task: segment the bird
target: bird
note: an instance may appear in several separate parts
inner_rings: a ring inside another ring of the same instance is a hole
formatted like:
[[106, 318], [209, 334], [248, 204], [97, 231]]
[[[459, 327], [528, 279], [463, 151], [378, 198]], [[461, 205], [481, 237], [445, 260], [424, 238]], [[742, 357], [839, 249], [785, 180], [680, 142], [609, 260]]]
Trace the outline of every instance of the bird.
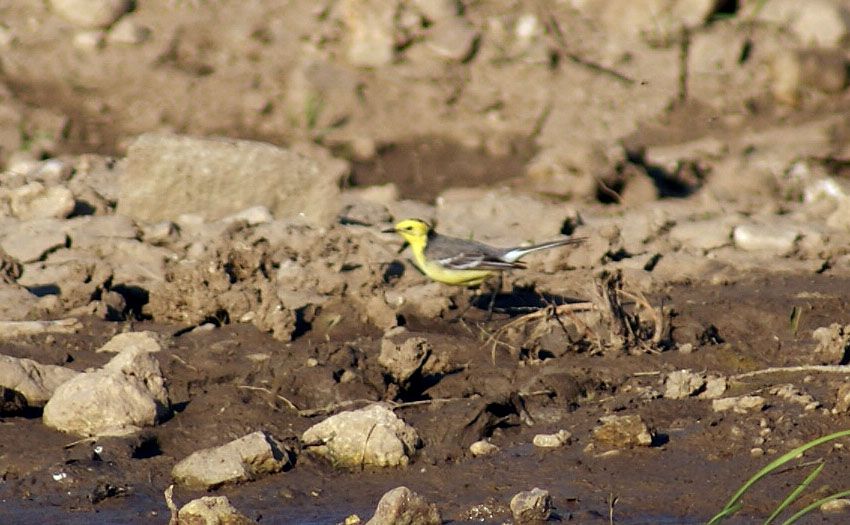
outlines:
[[[534, 245], [505, 248], [496, 247], [475, 241], [452, 237], [440, 234], [426, 221], [414, 218], [400, 220], [393, 228], [383, 231], [387, 233], [394, 232], [401, 236], [411, 248], [414, 264], [426, 277], [444, 284], [467, 287], [477, 287], [497, 274], [500, 278], [503, 271], [515, 269], [525, 269], [526, 265], [519, 260], [523, 257], [534, 252], [569, 245], [582, 244], [587, 239], [578, 237], [565, 238]], [[492, 314], [493, 303], [497, 292], [493, 292], [488, 313]]]

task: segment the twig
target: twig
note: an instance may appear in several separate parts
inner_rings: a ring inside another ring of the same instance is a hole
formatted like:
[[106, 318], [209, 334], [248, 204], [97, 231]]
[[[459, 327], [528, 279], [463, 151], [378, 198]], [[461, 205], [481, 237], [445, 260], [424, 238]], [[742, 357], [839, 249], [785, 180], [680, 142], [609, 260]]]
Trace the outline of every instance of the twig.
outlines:
[[347, 408], [359, 403], [373, 403], [376, 401], [364, 399], [356, 399], [354, 400], [347, 400], [326, 405], [325, 406], [311, 409], [304, 409], [298, 410], [298, 415], [302, 417], [310, 417], [328, 414], [342, 408]]
[[607, 501], [608, 505], [608, 509], [609, 525], [614, 525], [614, 509], [617, 502], [619, 498], [610, 492]]
[[172, 484], [165, 489], [164, 493], [164, 497], [166, 505], [170, 513], [170, 517], [168, 525], [177, 525], [179, 522], [178, 516], [179, 512], [177, 507], [173, 500], [173, 495], [174, 485]]
[[635, 80], [615, 70], [594, 62], [588, 60], [571, 51], [568, 47], [562, 31], [555, 17], [551, 13], [547, 13], [548, 15], [546, 25], [564, 55], [570, 60], [575, 63], [585, 67], [592, 71], [606, 75], [626, 85], [631, 85], [635, 84]]
[[517, 392], [518, 396], [522, 398], [547, 395], [546, 396], [552, 395], [556, 393], [549, 389], [540, 390], [529, 392]]
[[473, 394], [472, 396], [466, 397], [438, 398], [421, 400], [406, 402], [388, 402], [393, 409], [432, 404], [443, 403], [462, 400], [475, 399], [481, 396], [478, 394]]
[[728, 379], [735, 380], [742, 379], [762, 375], [777, 373], [811, 372], [832, 373], [839, 373], [850, 374], [850, 366], [844, 365], [805, 365], [803, 366], [774, 367], [743, 373], [732, 376]]
[[264, 392], [270, 395], [274, 395], [292, 409], [296, 411], [300, 412], [296, 405], [288, 399], [283, 396], [279, 394], [275, 394], [270, 390], [266, 388], [248, 385], [239, 385], [238, 388], [247, 390], [260, 391]]
[[198, 372], [197, 368], [189, 364], [183, 359], [179, 356], [175, 354], [170, 354], [170, 357], [176, 361], [180, 363], [191, 370]]
[[385, 403], [393, 409], [397, 409], [432, 404], [443, 403], [455, 401], [475, 399], [481, 396], [477, 394], [466, 397], [446, 398], [437, 398], [405, 402], [383, 401], [377, 401], [365, 399], [361, 399], [347, 400], [312, 409], [304, 409], [298, 411], [299, 416], [306, 417], [311, 417], [330, 413], [342, 408], [347, 408], [357, 404]]
[[64, 449], [68, 449], [76, 446], [77, 445], [89, 442], [96, 442], [97, 438], [98, 437], [86, 437], [67, 444], [63, 446]]
[[365, 466], [365, 458], [368, 445], [368, 441], [370, 440], [372, 434], [379, 424], [376, 421], [371, 427], [365, 439], [363, 444], [363, 448], [361, 452], [361, 456], [360, 471], [364, 470]]
[[593, 176], [599, 187], [604, 193], [616, 201], [617, 204], [621, 204], [623, 203], [621, 195], [612, 188], [605, 183], [598, 175], [594, 174]]
[[634, 377], [657, 376], [662, 374], [662, 372], [660, 371], [648, 371], [644, 372], [637, 372], [632, 374], [633, 378]]

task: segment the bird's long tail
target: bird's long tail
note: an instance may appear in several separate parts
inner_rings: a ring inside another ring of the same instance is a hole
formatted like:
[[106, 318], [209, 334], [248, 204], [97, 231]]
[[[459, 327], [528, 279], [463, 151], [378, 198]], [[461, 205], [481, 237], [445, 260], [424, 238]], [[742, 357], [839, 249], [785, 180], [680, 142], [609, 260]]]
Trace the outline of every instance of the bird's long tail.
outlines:
[[509, 262], [513, 262], [517, 261], [521, 258], [530, 253], [547, 249], [568, 245], [574, 245], [581, 244], [588, 238], [584, 237], [578, 237], [576, 238], [562, 239], [548, 242], [526, 247], [522, 247], [512, 248], [503, 255], [503, 259]]

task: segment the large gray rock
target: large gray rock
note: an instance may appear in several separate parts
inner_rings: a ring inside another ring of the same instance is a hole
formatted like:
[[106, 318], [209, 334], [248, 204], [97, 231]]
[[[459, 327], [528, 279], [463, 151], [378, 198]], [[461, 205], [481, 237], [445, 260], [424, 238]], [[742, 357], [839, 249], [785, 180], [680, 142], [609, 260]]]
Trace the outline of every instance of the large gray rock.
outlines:
[[302, 441], [312, 453], [328, 458], [335, 465], [347, 467], [360, 467], [366, 465], [372, 465], [381, 467], [406, 465], [419, 442], [419, 438], [414, 428], [409, 426], [384, 405], [376, 403], [362, 409], [343, 412], [330, 417], [308, 429], [302, 436]]
[[34, 407], [43, 407], [51, 397], [58, 386], [77, 376], [79, 372], [60, 366], [42, 364], [29, 359], [0, 355], [0, 390], [16, 392], [21, 395], [26, 404], [17, 408]]
[[44, 408], [43, 420], [45, 424], [58, 430], [83, 436], [119, 436], [133, 433], [144, 427], [154, 425], [167, 414], [170, 406], [167, 389], [158, 362], [154, 356], [140, 346], [130, 346], [118, 354], [101, 369], [81, 374], [60, 385]]
[[209, 489], [225, 484], [252, 480], [264, 474], [279, 472], [290, 464], [289, 452], [265, 432], [258, 431], [218, 447], [200, 450], [195, 452], [175, 465], [172, 470], [172, 476], [175, 482], [193, 488]]
[[302, 217], [320, 224], [327, 224], [338, 213], [339, 183], [345, 170], [343, 163], [314, 154], [305, 154], [259, 142], [223, 139], [206, 139], [164, 134], [144, 134], [129, 146], [118, 205], [119, 213], [147, 222], [175, 219], [181, 214], [194, 213], [209, 219], [219, 219], [257, 205], [266, 206], [275, 216], [293, 218]]
[[435, 505], [429, 503], [419, 495], [406, 487], [400, 486], [385, 493], [382, 497], [377, 506], [374, 516], [365, 525], [438, 525], [443, 522]]

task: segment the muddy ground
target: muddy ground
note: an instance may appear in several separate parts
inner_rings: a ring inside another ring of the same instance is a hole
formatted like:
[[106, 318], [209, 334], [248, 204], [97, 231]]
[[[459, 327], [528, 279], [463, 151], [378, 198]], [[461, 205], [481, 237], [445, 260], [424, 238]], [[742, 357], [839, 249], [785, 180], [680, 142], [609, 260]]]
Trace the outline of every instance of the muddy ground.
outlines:
[[[715, 413], [706, 399], [669, 400], [658, 398], [664, 373], [684, 368], [734, 375], [740, 371], [810, 363], [811, 330], [844, 314], [850, 278], [827, 274], [817, 276], [753, 276], [731, 286], [670, 287], [663, 297], [677, 311], [672, 330], [691, 333], [713, 327], [711, 340], [696, 344], [693, 353], [593, 355], [570, 352], [542, 360], [498, 350], [493, 364], [489, 347], [475, 331], [497, 328], [506, 318], [483, 323], [484, 312], [473, 311], [465, 326], [445, 320], [410, 320], [411, 329], [466, 367], [431, 384], [411, 388], [400, 400], [446, 398], [446, 402], [400, 408], [398, 413], [418, 430], [425, 444], [411, 466], [401, 470], [343, 472], [301, 453], [293, 470], [241, 486], [217, 489], [251, 517], [267, 523], [332, 523], [352, 514], [369, 515], [376, 499], [388, 489], [403, 483], [438, 504], [445, 520], [499, 523], [508, 518], [506, 503], [514, 493], [532, 486], [546, 487], [553, 495], [561, 521], [607, 524], [610, 498], [616, 498], [613, 512], [617, 523], [699, 523], [715, 511], [746, 474], [761, 468], [765, 458], [750, 456], [763, 427], [772, 430], [758, 446], [779, 452], [843, 426], [846, 416], [805, 409], [800, 404], [772, 397], [765, 410], [747, 414]], [[98, 440], [104, 451], [94, 456], [92, 442], [70, 445], [75, 439], [43, 427], [37, 415], [5, 419], [2, 426], [4, 521], [144, 523], [166, 518], [161, 490], [170, 483], [170, 466], [187, 454], [261, 428], [297, 447], [297, 436], [320, 417], [303, 417], [272, 393], [279, 392], [302, 410], [349, 399], [381, 399], [387, 395], [381, 368], [376, 362], [380, 333], [344, 322], [326, 333], [309, 332], [289, 344], [282, 344], [248, 326], [226, 326], [212, 331], [174, 336], [174, 327], [132, 321], [132, 330], [153, 330], [173, 338], [173, 345], [159, 357], [177, 413], [169, 420], [137, 437]], [[80, 335], [33, 338], [4, 345], [5, 353], [83, 369], [106, 361], [91, 350], [128, 325], [91, 320]], [[652, 447], [622, 450], [612, 456], [586, 449], [600, 414], [639, 413], [656, 433]], [[736, 381], [728, 395], [758, 394], [777, 384], [797, 383], [817, 399], [831, 399], [844, 376], [780, 374]], [[799, 474], [789, 473], [769, 479], [747, 499], [747, 515], [765, 515], [776, 503], [776, 492], [787, 490]], [[824, 451], [828, 464], [817, 491], [843, 488], [846, 449]], [[566, 429], [574, 435], [568, 447], [537, 451], [530, 443], [533, 434]], [[472, 458], [465, 447], [483, 433], [502, 449], [492, 456]], [[350, 368], [364, 379], [334, 392], [333, 375]], [[789, 311], [796, 306], [805, 311], [795, 333], [789, 323]], [[245, 357], [253, 352], [270, 356], [258, 365]], [[203, 495], [178, 489], [177, 500]], [[517, 392], [548, 392], [516, 400]], [[58, 483], [52, 476], [61, 471], [70, 476]], [[312, 368], [305, 364], [311, 356], [320, 363]], [[839, 516], [817, 522], [842, 522]], [[523, 423], [519, 411], [532, 419]]]
[[[41, 406], [2, 414], [0, 421], [0, 523], [168, 523], [164, 496], [174, 464], [192, 453], [263, 429], [294, 452], [295, 464], [283, 472], [202, 492], [175, 487], [177, 504], [205, 495], [226, 495], [237, 509], [259, 523], [340, 523], [353, 513], [367, 520], [384, 492], [404, 484], [437, 505], [445, 522], [505, 523], [512, 495], [538, 486], [552, 493], [555, 522], [643, 524], [703, 523], [719, 510], [750, 474], [798, 444], [848, 427], [850, 392], [843, 368], [849, 358], [850, 230], [848, 55], [850, 2], [842, 1], [687, 1], [683, 0], [534, 2], [374, 1], [278, 2], [56, 0], [0, 3], [0, 222], [2, 321], [80, 319], [78, 332], [2, 337], [0, 353], [81, 371], [104, 365], [111, 357], [94, 351], [116, 334], [143, 330], [161, 334], [160, 362], [173, 413], [133, 436], [86, 439], [45, 426]], [[588, 237], [584, 245], [530, 256], [528, 270], [508, 275], [488, 319], [485, 288], [481, 294], [426, 283], [385, 228], [412, 215], [434, 222], [445, 233], [506, 245], [574, 235]], [[387, 403], [423, 440], [406, 468], [341, 470], [308, 452], [301, 433], [330, 415], [380, 401]], [[731, 523], [760, 523], [818, 460], [827, 465], [802, 502], [847, 489], [847, 440], [811, 451], [797, 465], [759, 483]], [[403, 381], [379, 360], [384, 341], [394, 337], [423, 337], [434, 358]], [[609, 415], [639, 415], [653, 436], [648, 446], [601, 442], [593, 431]], [[565, 446], [545, 450], [531, 444], [535, 434], [571, 433]], [[847, 508], [810, 514], [810, 523], [847, 523]], [[761, 395], [754, 407], [722, 410], [717, 400]], [[468, 447], [485, 438], [499, 450], [476, 458]], [[262, 140], [275, 146], [223, 141], [207, 137]], [[698, 383], [682, 390], [680, 370]]]

